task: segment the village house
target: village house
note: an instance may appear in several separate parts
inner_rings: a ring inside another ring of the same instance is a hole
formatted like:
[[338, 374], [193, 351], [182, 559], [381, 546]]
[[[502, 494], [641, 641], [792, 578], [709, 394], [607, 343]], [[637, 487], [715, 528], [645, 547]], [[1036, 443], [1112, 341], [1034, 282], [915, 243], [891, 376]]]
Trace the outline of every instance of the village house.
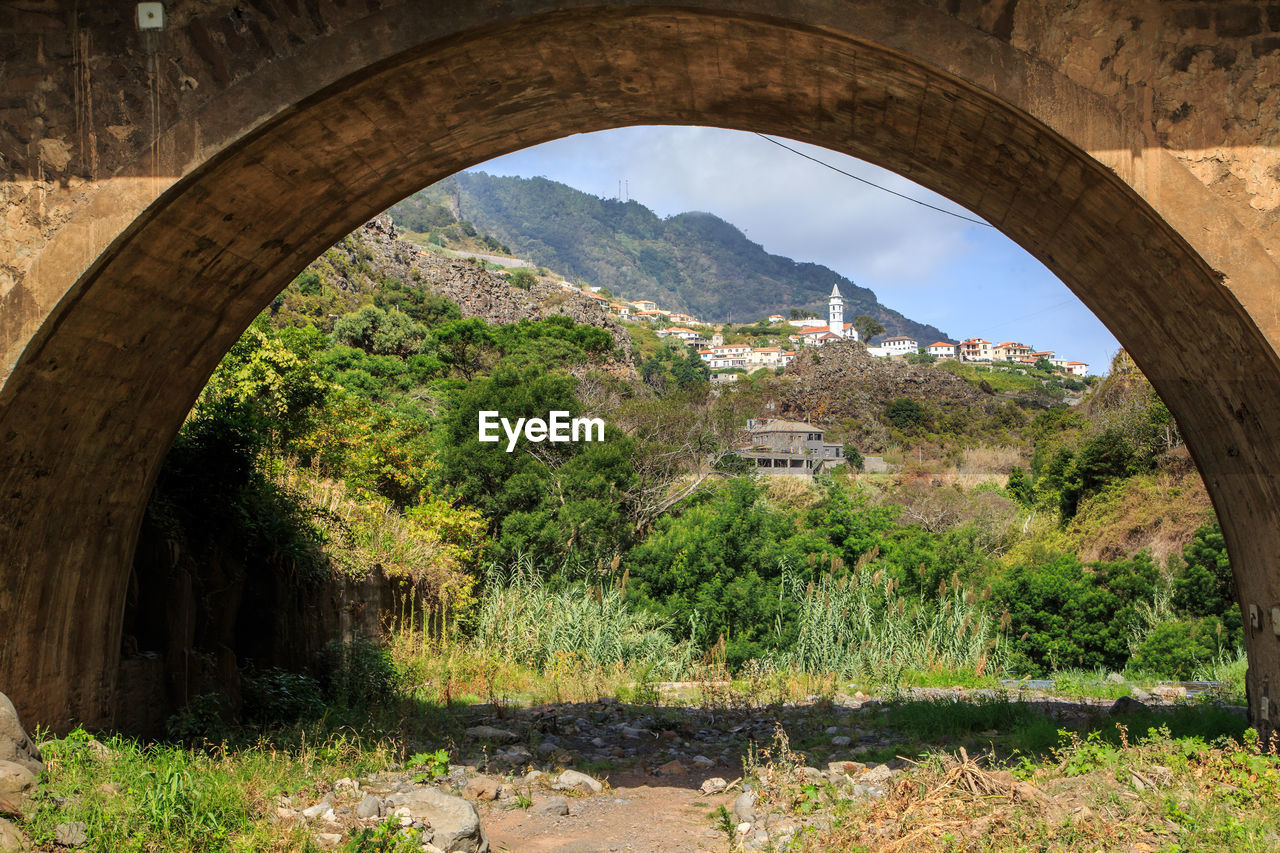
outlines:
[[1074, 376], [1085, 376], [1088, 372], [1088, 364], [1076, 361], [1071, 361], [1064, 364], [1063, 368], [1067, 374]]
[[926, 348], [926, 353], [939, 358], [948, 358], [953, 359], [957, 357], [957, 344], [939, 341], [929, 345]]
[[918, 353], [919, 349], [917, 341], [907, 336], [895, 336], [883, 338], [879, 344], [879, 348], [883, 350], [890, 355], [901, 355]]
[[1030, 356], [1032, 352], [1032, 348], [1024, 344], [1006, 341], [992, 347], [991, 354], [993, 360], [1000, 361], [1017, 361]]
[[785, 319], [784, 315], [777, 314], [773, 314], [768, 317], [768, 323], [772, 324], [776, 324], [783, 323]]
[[775, 475], [812, 476], [829, 473], [837, 466], [845, 463], [842, 445], [824, 442], [824, 430], [807, 423], [773, 419], [754, 419], [748, 421], [748, 436], [736, 445], [735, 453], [753, 464], [757, 473]]
[[609, 308], [612, 312], [623, 318], [631, 317], [631, 307], [621, 303], [610, 303]]
[[640, 313], [647, 312], [653, 312], [657, 310], [657, 305], [655, 302], [647, 300], [633, 300], [631, 303], [634, 308]]
[[959, 345], [959, 354], [962, 361], [984, 361], [988, 362], [992, 360], [991, 343], [983, 339], [975, 338], [962, 341]]
[[687, 342], [698, 339], [699, 333], [691, 329], [683, 327], [672, 327], [659, 330], [655, 333], [660, 337], [669, 337], [673, 336]]

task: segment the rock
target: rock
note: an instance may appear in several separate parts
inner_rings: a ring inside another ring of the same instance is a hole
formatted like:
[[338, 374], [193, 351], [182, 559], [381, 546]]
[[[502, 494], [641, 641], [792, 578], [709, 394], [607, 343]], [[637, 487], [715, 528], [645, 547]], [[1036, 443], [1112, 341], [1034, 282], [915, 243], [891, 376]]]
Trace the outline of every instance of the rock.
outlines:
[[567, 799], [563, 797], [552, 797], [533, 805], [530, 811], [534, 814], [544, 816], [564, 816], [569, 814], [569, 805]]
[[123, 788], [119, 783], [111, 782], [99, 784], [96, 790], [99, 792], [109, 796], [117, 796], [123, 792]]
[[16, 709], [8, 697], [0, 692], [0, 761], [8, 761], [22, 765], [36, 774], [44, 769], [38, 749], [30, 739], [20, 722]]
[[727, 781], [721, 777], [712, 777], [705, 780], [700, 787], [700, 792], [706, 795], [711, 795], [723, 793], [727, 789], [728, 785]]
[[598, 794], [603, 791], [603, 784], [589, 775], [573, 770], [566, 770], [561, 773], [553, 787], [559, 790], [570, 789], [576, 789], [587, 793]]
[[797, 773], [804, 782], [815, 783], [819, 783], [827, 781], [827, 776], [819, 769], [805, 766], [798, 768]]
[[852, 761], [830, 761], [827, 766], [828, 773], [834, 777], [841, 775], [851, 776], [863, 773], [867, 769], [866, 765], [860, 762]]
[[1017, 781], [1013, 787], [1013, 795], [1015, 799], [1031, 802], [1047, 802], [1049, 798], [1047, 794], [1029, 783], [1024, 781]]
[[1178, 685], [1161, 684], [1154, 687], [1150, 691], [1152, 696], [1167, 701], [1174, 701], [1180, 699], [1185, 699], [1187, 695], [1187, 691], [1184, 686]]
[[510, 761], [517, 763], [528, 761], [534, 757], [527, 747], [521, 744], [516, 744], [506, 749], [503, 754]]
[[1119, 684], [1124, 683], [1125, 680], [1123, 676], [1116, 672], [1112, 672], [1107, 675], [1106, 680], [1108, 683]]
[[15, 800], [26, 796], [34, 787], [37, 777], [35, 773], [25, 765], [10, 761], [0, 760], [0, 796], [5, 796]]
[[1156, 787], [1166, 787], [1172, 785], [1175, 780], [1173, 771], [1168, 767], [1160, 765], [1153, 765], [1148, 769], [1147, 774], [1148, 778], [1153, 782]]
[[348, 777], [344, 777], [336, 781], [333, 785], [334, 791], [349, 791], [355, 793], [359, 791], [360, 787], [357, 781]]
[[321, 845], [327, 847], [335, 846], [341, 843], [343, 836], [339, 833], [320, 833], [315, 836], [317, 842]]
[[672, 760], [662, 765], [655, 770], [656, 774], [666, 776], [686, 775], [688, 771], [680, 761], [676, 760]]
[[13, 824], [0, 817], [0, 853], [25, 853], [29, 848], [26, 837]]
[[380, 817], [384, 809], [383, 801], [377, 796], [370, 794], [366, 794], [357, 807], [356, 812], [357, 819], [368, 819]]
[[757, 797], [754, 791], [744, 791], [734, 801], [731, 811], [735, 818], [741, 823], [752, 823], [754, 820], [754, 808], [756, 803]]
[[893, 769], [884, 764], [882, 764], [868, 770], [859, 777], [857, 781], [861, 784], [882, 784], [890, 780], [897, 773]]
[[844, 747], [848, 746], [852, 743], [852, 739], [848, 736], [842, 735], [836, 735], [831, 738], [832, 745], [840, 747]]
[[302, 815], [305, 819], [312, 820], [322, 818], [327, 814], [332, 814], [333, 808], [331, 804], [327, 801], [322, 801], [303, 810]]
[[691, 763], [695, 766], [700, 767], [709, 767], [714, 766], [715, 762], [706, 756], [700, 755], [696, 755], [691, 759]]
[[543, 771], [534, 769], [536, 770], [530, 770], [523, 778], [523, 782], [526, 784], [531, 784], [537, 781], [546, 775]]
[[408, 792], [394, 794], [387, 798], [388, 804], [398, 809], [405, 808], [413, 818], [421, 819], [430, 824], [434, 832], [431, 842], [448, 853], [487, 853], [489, 845], [475, 805], [463, 799], [430, 787], [421, 787]]
[[58, 824], [54, 829], [55, 843], [63, 847], [78, 848], [87, 846], [89, 840], [87, 834], [87, 827], [84, 822], [77, 821]]
[[501, 790], [501, 784], [495, 780], [484, 776], [476, 776], [469, 780], [463, 788], [463, 796], [469, 799], [480, 800], [495, 800], [499, 797]]
[[1118, 714], [1133, 713], [1147, 710], [1147, 706], [1143, 703], [1131, 697], [1125, 696], [1116, 700], [1108, 711], [1113, 715]]
[[464, 733], [467, 739], [481, 741], [486, 741], [498, 743], [510, 743], [519, 739], [518, 735], [510, 731], [485, 725], [467, 728]]

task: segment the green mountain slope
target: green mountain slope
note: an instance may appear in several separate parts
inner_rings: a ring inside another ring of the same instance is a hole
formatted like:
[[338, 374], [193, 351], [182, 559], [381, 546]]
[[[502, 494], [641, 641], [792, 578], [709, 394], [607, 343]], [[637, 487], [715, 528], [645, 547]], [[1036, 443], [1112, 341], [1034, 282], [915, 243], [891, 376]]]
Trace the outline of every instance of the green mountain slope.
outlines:
[[888, 334], [908, 334], [924, 344], [947, 337], [941, 330], [909, 319], [879, 303], [875, 294], [824, 266], [770, 254], [735, 227], [710, 213], [690, 212], [663, 219], [639, 203], [599, 198], [544, 178], [495, 177], [484, 173], [461, 173], [424, 190], [388, 211], [397, 224], [414, 231], [438, 233], [459, 219], [508, 246], [516, 255], [581, 281], [603, 286], [629, 299], [652, 299], [665, 309], [685, 311], [708, 321], [749, 322], [775, 312], [786, 314], [792, 308], [815, 311], [824, 317], [832, 283], [838, 284], [846, 300], [846, 320], [865, 313], [880, 321]]

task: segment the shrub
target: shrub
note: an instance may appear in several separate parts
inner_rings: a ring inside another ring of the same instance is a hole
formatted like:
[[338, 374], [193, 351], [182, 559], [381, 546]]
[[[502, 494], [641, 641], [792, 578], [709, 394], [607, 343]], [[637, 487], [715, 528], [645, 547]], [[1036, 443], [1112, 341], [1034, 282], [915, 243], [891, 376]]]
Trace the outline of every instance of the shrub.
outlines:
[[244, 716], [246, 721], [254, 724], [291, 723], [299, 720], [315, 718], [323, 714], [325, 706], [319, 682], [315, 678], [303, 673], [296, 673], [276, 668], [272, 668], [257, 672], [249, 672], [242, 678], [242, 689], [244, 700]]
[[322, 666], [321, 684], [326, 698], [330, 703], [352, 708], [370, 708], [390, 701], [395, 697], [398, 680], [390, 653], [379, 644], [366, 638], [358, 637], [347, 642], [331, 641], [321, 654]]
[[1132, 662], [1134, 666], [1159, 676], [1183, 680], [1191, 678], [1200, 669], [1212, 663], [1223, 655], [1228, 635], [1219, 619], [1212, 616], [1161, 623], [1153, 629], [1135, 651]]

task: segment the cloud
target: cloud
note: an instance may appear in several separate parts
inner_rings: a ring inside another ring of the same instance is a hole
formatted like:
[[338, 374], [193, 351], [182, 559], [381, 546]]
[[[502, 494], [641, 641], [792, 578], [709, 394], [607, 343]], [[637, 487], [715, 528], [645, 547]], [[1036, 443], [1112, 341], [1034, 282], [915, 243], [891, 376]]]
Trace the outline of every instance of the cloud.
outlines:
[[[708, 210], [735, 224], [771, 252], [823, 264], [859, 282], [893, 276], [906, 285], [934, 275], [943, 263], [965, 251], [965, 229], [979, 228], [866, 186], [783, 149], [753, 134], [700, 127], [640, 127], [574, 136], [503, 157], [476, 168], [500, 174], [543, 174], [595, 195], [617, 196], [619, 180], [631, 198], [666, 216], [690, 210]], [[801, 143], [786, 144], [854, 174], [940, 206], [970, 215], [950, 202], [898, 176], [861, 161]]]

